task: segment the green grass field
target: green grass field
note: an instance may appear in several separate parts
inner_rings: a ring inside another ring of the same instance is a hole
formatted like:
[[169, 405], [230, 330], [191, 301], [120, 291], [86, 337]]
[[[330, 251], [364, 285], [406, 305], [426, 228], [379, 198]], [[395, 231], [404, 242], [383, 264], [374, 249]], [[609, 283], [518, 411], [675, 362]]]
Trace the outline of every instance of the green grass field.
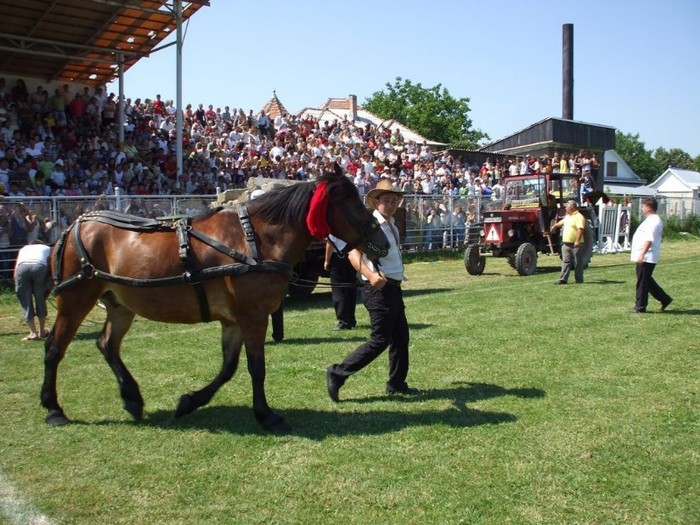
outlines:
[[55, 524], [502, 524], [700, 524], [700, 449], [698, 417], [700, 326], [700, 241], [666, 241], [655, 276], [675, 299], [668, 312], [660, 313], [653, 303], [647, 315], [633, 315], [634, 269], [627, 254], [595, 256], [583, 285], [554, 286], [559, 260], [542, 256], [537, 274], [519, 278], [504, 259], [488, 259], [484, 276], [468, 276], [460, 259], [408, 264], [405, 296], [412, 335], [410, 384], [424, 390], [420, 397], [401, 400], [384, 396], [388, 360], [384, 356], [345, 383], [339, 404], [332, 403], [325, 392], [324, 369], [342, 358], [369, 335], [366, 310], [358, 304], [358, 329], [339, 333], [330, 331], [335, 322], [328, 290], [319, 288], [310, 299], [289, 302], [285, 317], [286, 339], [280, 344], [268, 343], [267, 401], [294, 427], [289, 435], [264, 434], [252, 416], [250, 381], [243, 358], [237, 374], [207, 406], [183, 419], [171, 418], [180, 394], [207, 384], [220, 367], [219, 325], [162, 325], [138, 318], [123, 345], [123, 358], [140, 384], [146, 403], [145, 420], [137, 425], [121, 407], [116, 381], [94, 345], [104, 314], [97, 308], [86, 320], [59, 369], [59, 398], [73, 425], [47, 428], [38, 398], [43, 371], [43, 345], [19, 340], [25, 333], [14, 296], [0, 296], [0, 523], [36, 523], [42, 514]]

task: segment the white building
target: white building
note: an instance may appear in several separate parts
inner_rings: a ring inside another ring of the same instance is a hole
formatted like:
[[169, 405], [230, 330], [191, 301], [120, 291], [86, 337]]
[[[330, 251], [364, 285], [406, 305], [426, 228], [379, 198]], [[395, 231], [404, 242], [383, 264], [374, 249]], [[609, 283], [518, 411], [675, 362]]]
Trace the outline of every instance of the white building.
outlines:
[[644, 180], [640, 178], [620, 156], [615, 150], [610, 149], [605, 151], [602, 165], [604, 176], [603, 192], [609, 196], [653, 196], [656, 191], [644, 185]]
[[669, 167], [664, 173], [646, 187], [650, 189], [659, 197], [665, 197], [668, 202], [667, 214], [683, 216], [692, 213], [696, 215], [700, 215], [700, 173], [696, 171]]

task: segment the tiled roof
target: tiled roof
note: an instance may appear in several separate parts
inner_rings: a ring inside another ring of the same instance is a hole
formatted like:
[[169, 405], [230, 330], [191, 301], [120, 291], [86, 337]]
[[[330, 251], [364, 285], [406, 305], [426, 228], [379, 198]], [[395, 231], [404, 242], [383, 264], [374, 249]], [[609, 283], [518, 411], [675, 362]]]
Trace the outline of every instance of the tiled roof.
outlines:
[[275, 91], [273, 91], [273, 96], [262, 108], [268, 116], [273, 119], [277, 117], [289, 113], [277, 96]]

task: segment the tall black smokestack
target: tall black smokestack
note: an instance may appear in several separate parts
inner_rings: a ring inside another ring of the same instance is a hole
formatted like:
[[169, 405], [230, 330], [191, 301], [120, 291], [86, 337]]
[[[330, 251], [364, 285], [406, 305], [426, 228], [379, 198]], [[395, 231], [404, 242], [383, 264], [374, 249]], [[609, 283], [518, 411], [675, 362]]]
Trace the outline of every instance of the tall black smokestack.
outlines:
[[574, 31], [573, 24], [563, 24], [563, 40], [562, 44], [563, 60], [563, 70], [562, 113], [562, 118], [565, 119], [573, 120], [574, 116], [574, 101], [573, 97], [574, 83], [574, 44], [573, 35]]

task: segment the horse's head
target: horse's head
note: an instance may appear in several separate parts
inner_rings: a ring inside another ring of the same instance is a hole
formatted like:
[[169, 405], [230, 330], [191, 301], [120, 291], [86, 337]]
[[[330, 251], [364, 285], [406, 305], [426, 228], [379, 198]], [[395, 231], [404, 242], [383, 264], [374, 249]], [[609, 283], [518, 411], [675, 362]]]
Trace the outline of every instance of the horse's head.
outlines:
[[389, 248], [389, 243], [377, 221], [361, 200], [357, 189], [350, 179], [343, 174], [340, 167], [336, 162], [334, 172], [325, 173], [320, 182], [317, 191], [323, 187], [325, 193], [324, 197], [327, 203], [326, 219], [331, 233], [347, 243], [342, 253], [346, 253], [354, 248], [359, 248], [370, 260], [386, 256]]

